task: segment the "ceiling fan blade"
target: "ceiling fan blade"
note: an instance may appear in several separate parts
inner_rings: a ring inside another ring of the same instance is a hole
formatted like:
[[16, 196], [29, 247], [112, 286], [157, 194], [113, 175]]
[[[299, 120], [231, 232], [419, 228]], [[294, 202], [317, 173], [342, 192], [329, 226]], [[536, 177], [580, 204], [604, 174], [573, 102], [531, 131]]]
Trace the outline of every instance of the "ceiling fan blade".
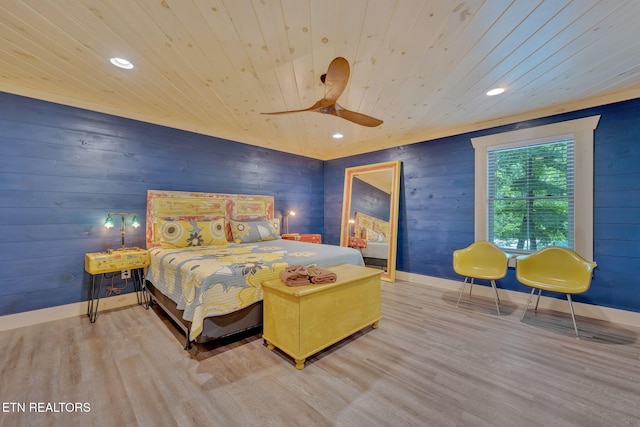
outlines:
[[375, 127], [381, 125], [383, 121], [367, 115], [345, 109], [336, 104], [335, 115], [352, 122], [363, 126], [370, 127]]
[[309, 108], [266, 113], [260, 114], [274, 115], [285, 114], [309, 111], [337, 116], [352, 122], [356, 124], [368, 127], [375, 127], [381, 125], [383, 121], [367, 115], [344, 109], [336, 101], [343, 92], [348, 82], [350, 73], [350, 67], [348, 61], [342, 57], [338, 57], [331, 61], [326, 74], [322, 75], [321, 79], [325, 86], [325, 96]]
[[320, 100], [315, 103], [315, 104], [308, 108], [304, 109], [291, 110], [274, 112], [264, 112], [260, 114], [269, 115], [276, 115], [294, 113], [310, 111], [318, 111], [322, 106], [322, 100]]
[[325, 89], [325, 93], [324, 100], [326, 101], [326, 105], [330, 105], [336, 102], [336, 101], [343, 92], [346, 87], [348, 80], [349, 80], [350, 68], [348, 61], [342, 57], [336, 57], [330, 64], [324, 79]]
[[278, 115], [294, 113], [309, 111], [312, 111], [308, 109], [302, 109], [300, 110], [290, 110], [286, 111], [270, 112], [262, 112], [259, 114], [268, 115]]

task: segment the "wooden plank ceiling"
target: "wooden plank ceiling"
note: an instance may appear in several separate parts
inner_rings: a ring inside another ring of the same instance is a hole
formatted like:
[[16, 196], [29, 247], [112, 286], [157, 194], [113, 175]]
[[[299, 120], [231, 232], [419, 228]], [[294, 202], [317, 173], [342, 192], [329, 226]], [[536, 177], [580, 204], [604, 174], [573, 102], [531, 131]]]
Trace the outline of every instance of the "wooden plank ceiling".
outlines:
[[[330, 159], [366, 152], [640, 96], [640, 1], [555, 0], [551, 1], [501, 0], [480, 1], [416, 0], [9, 0], [0, 2], [0, 91], [43, 99], [321, 159]], [[383, 125], [373, 128], [363, 127], [334, 116], [308, 112], [277, 116], [261, 116], [261, 112], [308, 108], [325, 94], [320, 77], [337, 55], [346, 58], [352, 66], [350, 80], [338, 103], [346, 108], [384, 120]], [[117, 69], [108, 62], [111, 57], [127, 58], [136, 66], [130, 70]], [[486, 90], [500, 86], [507, 90], [500, 96], [486, 97]], [[336, 131], [345, 135], [342, 139], [331, 139]]]

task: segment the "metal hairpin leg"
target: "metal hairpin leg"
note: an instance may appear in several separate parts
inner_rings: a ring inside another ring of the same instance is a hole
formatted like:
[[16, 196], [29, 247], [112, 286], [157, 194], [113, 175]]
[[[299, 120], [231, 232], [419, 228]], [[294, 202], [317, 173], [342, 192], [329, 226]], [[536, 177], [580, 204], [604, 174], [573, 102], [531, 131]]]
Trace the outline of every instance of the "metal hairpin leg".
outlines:
[[95, 323], [97, 316], [98, 308], [100, 297], [102, 290], [104, 278], [104, 274], [100, 274], [100, 284], [96, 288], [96, 275], [92, 275], [92, 281], [89, 298], [88, 305], [88, 309], [87, 314], [89, 318], [91, 323]]
[[496, 280], [491, 280], [491, 284], [493, 288], [495, 295], [495, 300], [497, 311], [497, 313], [500, 317], [499, 302], [499, 296], [497, 291], [497, 287], [495, 281]]
[[[577, 338], [579, 338], [579, 334], [575, 318], [575, 316], [572, 304], [572, 300], [570, 294], [566, 294], [568, 303], [569, 303], [571, 317], [573, 322], [574, 330]], [[524, 311], [522, 315], [520, 320], [522, 321], [524, 318], [527, 310], [531, 301], [531, 299], [537, 288], [533, 288], [530, 294]], [[542, 290], [543, 289], [539, 289], [537, 301], [535, 307], [535, 311], [537, 311], [539, 301]]]
[[537, 288], [532, 288], [532, 290], [527, 301], [527, 303], [524, 310], [520, 320], [521, 321], [523, 320], [527, 311], [533, 295], [536, 289]]
[[143, 271], [140, 267], [139, 269], [134, 269], [133, 274], [133, 279], [134, 289], [136, 293], [138, 305], [142, 305], [147, 310], [150, 306], [150, 298], [146, 290]]
[[[471, 297], [472, 290], [474, 282], [474, 278], [465, 277], [462, 287], [460, 291], [456, 306], [457, 308], [459, 305], [459, 303], [462, 295], [464, 291], [465, 287], [468, 282], [469, 279], [471, 279], [469, 283], [470, 283], [469, 297]], [[499, 302], [499, 297], [495, 280], [491, 280], [491, 285], [494, 291], [495, 296], [494, 299], [495, 302], [498, 315], [500, 315]]]
[[536, 304], [534, 310], [536, 313], [538, 308], [539, 303], [542, 290], [543, 289], [539, 289], [538, 294], [537, 301], [536, 299]]
[[579, 338], [579, 335], [576, 322], [573, 308], [572, 304], [572, 300], [570, 294], [566, 294], [569, 305], [574, 328], [576, 334], [576, 338]]
[[[460, 300], [465, 288], [467, 283], [470, 278], [466, 276], [460, 291], [456, 306], [457, 307], [458, 307]], [[470, 283], [470, 289], [469, 294], [471, 297], [471, 293], [473, 285], [474, 280], [472, 277]]]

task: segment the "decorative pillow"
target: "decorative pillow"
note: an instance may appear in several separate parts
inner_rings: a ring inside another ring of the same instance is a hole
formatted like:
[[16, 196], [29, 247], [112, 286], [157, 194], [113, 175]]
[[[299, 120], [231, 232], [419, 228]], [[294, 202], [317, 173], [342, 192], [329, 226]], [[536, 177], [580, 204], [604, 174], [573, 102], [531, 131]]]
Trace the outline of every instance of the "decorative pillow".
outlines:
[[212, 221], [159, 220], [157, 232], [158, 231], [161, 242], [163, 248], [180, 248], [192, 246], [226, 245], [227, 243], [225, 232], [225, 218], [220, 218]]
[[280, 219], [278, 218], [269, 220], [251, 221], [244, 221], [232, 220], [230, 221], [233, 238], [236, 243], [248, 243], [271, 240], [280, 239]]
[[367, 241], [372, 242], [384, 242], [386, 241], [384, 233], [377, 231], [369, 229], [367, 229], [366, 235]]

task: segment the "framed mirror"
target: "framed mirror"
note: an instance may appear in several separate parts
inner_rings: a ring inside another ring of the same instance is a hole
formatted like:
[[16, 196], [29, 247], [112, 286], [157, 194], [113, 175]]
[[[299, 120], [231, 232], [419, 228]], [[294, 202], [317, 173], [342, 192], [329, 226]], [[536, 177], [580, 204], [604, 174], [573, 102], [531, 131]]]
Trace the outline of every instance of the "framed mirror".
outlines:
[[365, 265], [383, 270], [381, 278], [387, 281], [395, 282], [399, 194], [400, 173], [401, 163], [400, 160], [353, 167], [345, 169], [345, 176], [340, 245], [352, 247], [361, 251], [365, 261]]

